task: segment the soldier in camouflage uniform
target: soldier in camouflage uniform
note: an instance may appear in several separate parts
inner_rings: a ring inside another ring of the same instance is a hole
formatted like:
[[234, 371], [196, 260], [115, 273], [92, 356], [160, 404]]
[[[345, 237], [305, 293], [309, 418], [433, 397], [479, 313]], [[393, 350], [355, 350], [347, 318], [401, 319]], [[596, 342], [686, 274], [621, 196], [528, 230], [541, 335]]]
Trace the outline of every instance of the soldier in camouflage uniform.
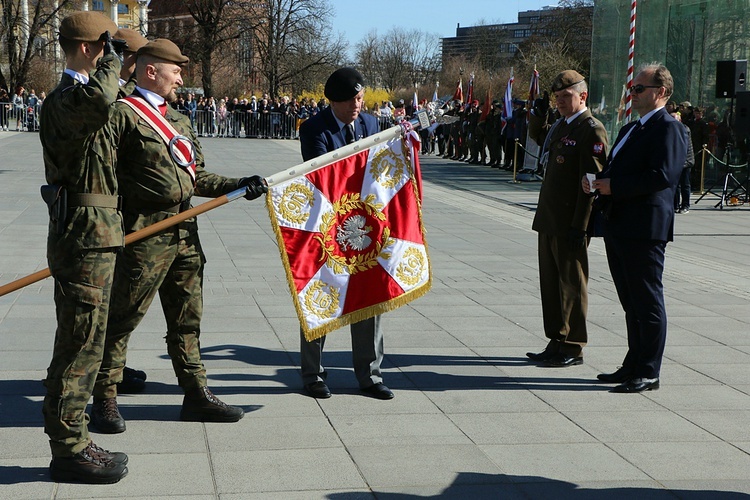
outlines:
[[[123, 51], [122, 66], [120, 73], [118, 99], [132, 94], [136, 87], [135, 70], [137, 55], [137, 51], [149, 41], [136, 30], [125, 28], [119, 28], [113, 37], [116, 39], [123, 40], [127, 45]], [[145, 388], [146, 373], [141, 370], [136, 370], [126, 366], [123, 371], [123, 379], [118, 385], [117, 389], [119, 394], [129, 394], [142, 392]]]
[[61, 21], [59, 41], [66, 58], [66, 69], [58, 86], [46, 98], [41, 115], [40, 132], [47, 183], [42, 189], [50, 210], [47, 258], [55, 284], [54, 294], [57, 322], [52, 359], [44, 382], [46, 390], [43, 406], [45, 430], [49, 437], [52, 455], [50, 474], [55, 481], [77, 480], [93, 483], [114, 483], [127, 474], [127, 456], [123, 453], [110, 453], [96, 446], [89, 438], [85, 411], [101, 362], [116, 252], [124, 244], [121, 215], [118, 211], [117, 181], [113, 164], [113, 150], [102, 129], [109, 120], [117, 93], [120, 62], [109, 40], [109, 33], [118, 29], [111, 20], [97, 12], [77, 12]]
[[[198, 236], [195, 217], [126, 247], [118, 257], [112, 295], [112, 305], [106, 337], [104, 358], [94, 391], [93, 422], [101, 432], [116, 433], [125, 431], [125, 423], [117, 408], [117, 382], [121, 380], [129, 336], [141, 321], [158, 291], [167, 325], [167, 350], [180, 386], [185, 392], [180, 419], [192, 421], [235, 422], [245, 414], [241, 408], [226, 405], [209, 391], [200, 353], [200, 324], [202, 313], [202, 282], [205, 259]], [[118, 149], [117, 174], [123, 196], [123, 214], [125, 230], [129, 234], [189, 208], [192, 195], [216, 197], [246, 186], [248, 199], [257, 198], [267, 191], [264, 181], [258, 176], [240, 179], [223, 177], [206, 171], [199, 143], [187, 118], [165, 104], [176, 99], [175, 89], [182, 85], [180, 67], [189, 61], [174, 43], [160, 38], [139, 49], [136, 70], [138, 85], [133, 96], [144, 98], [143, 105], [151, 110], [163, 107], [166, 121], [195, 145], [195, 179], [171, 157], [168, 145], [146, 121], [124, 102], [117, 102], [111, 121], [112, 138]]]

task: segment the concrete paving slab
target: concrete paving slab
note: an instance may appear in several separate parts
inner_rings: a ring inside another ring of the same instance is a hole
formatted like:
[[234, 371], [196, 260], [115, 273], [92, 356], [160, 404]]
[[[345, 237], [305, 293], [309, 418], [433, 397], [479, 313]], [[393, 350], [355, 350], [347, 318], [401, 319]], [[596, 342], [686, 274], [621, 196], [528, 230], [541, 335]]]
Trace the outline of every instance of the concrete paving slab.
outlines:
[[717, 479], [748, 480], [747, 472], [750, 468], [750, 455], [727, 443], [721, 442], [684, 442], [632, 443], [609, 443], [612, 449], [652, 478], [659, 480], [713, 480]]
[[480, 449], [473, 445], [439, 445], [414, 445], [396, 448], [389, 446], [354, 446], [349, 448], [352, 458], [357, 465], [368, 484], [374, 489], [397, 486], [414, 487], [425, 485], [447, 488], [453, 485], [508, 482], [503, 476], [503, 470], [498, 466]]
[[537, 476], [546, 480], [571, 482], [575, 483], [606, 478], [611, 481], [648, 480], [649, 476], [624, 458], [619, 453], [600, 443], [546, 443], [542, 444], [484, 445], [479, 447], [496, 463], [501, 464], [507, 474], [517, 476]]

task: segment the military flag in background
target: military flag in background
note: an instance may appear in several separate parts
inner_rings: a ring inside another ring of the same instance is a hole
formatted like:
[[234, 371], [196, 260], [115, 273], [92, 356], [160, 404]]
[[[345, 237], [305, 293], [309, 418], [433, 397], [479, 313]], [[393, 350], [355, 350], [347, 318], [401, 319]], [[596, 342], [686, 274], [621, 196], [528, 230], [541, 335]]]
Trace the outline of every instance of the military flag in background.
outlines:
[[479, 123], [485, 122], [490, 112], [491, 108], [491, 89], [488, 87], [486, 96], [479, 120]]
[[463, 97], [462, 80], [460, 77], [457, 83], [457, 87], [452, 98], [453, 102], [457, 100], [463, 102]]
[[470, 79], [468, 84], [467, 97], [467, 105], [471, 106], [471, 103], [474, 99], [474, 73], [470, 73]]
[[512, 91], [514, 79], [513, 68], [511, 68], [510, 76], [506, 88], [504, 96], [504, 107], [502, 115], [502, 128], [504, 129], [507, 123], [508, 118], [512, 117]]
[[[538, 157], [541, 152], [541, 146], [529, 137], [529, 131], [527, 127], [527, 134], [525, 143], [525, 147], [527, 154], [524, 155], [523, 170], [529, 170], [536, 171], [537, 167]], [[539, 96], [539, 73], [535, 66], [530, 81], [527, 115], [527, 122], [528, 122], [535, 99]]]
[[307, 174], [269, 187], [268, 207], [298, 317], [306, 338], [313, 340], [345, 325], [366, 319], [401, 306], [426, 293], [431, 288], [431, 273], [421, 214], [421, 181], [418, 156], [420, 147], [418, 134], [411, 132], [405, 139], [397, 138], [377, 145]]

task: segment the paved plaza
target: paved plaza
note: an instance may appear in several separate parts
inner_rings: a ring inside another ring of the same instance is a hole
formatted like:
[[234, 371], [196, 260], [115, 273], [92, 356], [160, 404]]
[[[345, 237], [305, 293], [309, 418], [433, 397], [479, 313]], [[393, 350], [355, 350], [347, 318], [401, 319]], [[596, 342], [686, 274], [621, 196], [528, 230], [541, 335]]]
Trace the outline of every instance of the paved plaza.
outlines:
[[[115, 485], [54, 484], [47, 475], [50, 455], [41, 415], [42, 382], [50, 359], [55, 327], [52, 279], [46, 279], [0, 298], [0, 499], [106, 499], [404, 499], [408, 498], [503, 499], [750, 499], [750, 205], [717, 210], [710, 195], [676, 220], [676, 241], [667, 247], [665, 283], [669, 329], [660, 390], [641, 394], [611, 394], [609, 385], [596, 382], [596, 374], [615, 370], [626, 351], [624, 318], [607, 266], [602, 240], [590, 243], [589, 341], [583, 366], [545, 369], [529, 362], [524, 353], [544, 348], [536, 255], [536, 234], [530, 230], [540, 183], [513, 184], [510, 173], [427, 156], [423, 157], [424, 216], [433, 274], [433, 289], [423, 297], [383, 317], [386, 351], [385, 382], [397, 395], [391, 402], [360, 396], [351, 367], [349, 328], [328, 334], [325, 357], [333, 398], [315, 401], [300, 392], [298, 324], [264, 202], [241, 199], [199, 217], [200, 236], [207, 256], [202, 351], [211, 389], [224, 401], [244, 408], [247, 416], [233, 425], [179, 422], [182, 395], [166, 354], [164, 321], [158, 300], [131, 339], [127, 365], [148, 372], [146, 392], [118, 397], [128, 431], [118, 435], [91, 434], [98, 445], [129, 454], [129, 475]], [[46, 267], [47, 213], [38, 191], [45, 178], [38, 134], [0, 132], [0, 285]], [[297, 140], [203, 139], [208, 169], [228, 176], [269, 175], [302, 162]]]

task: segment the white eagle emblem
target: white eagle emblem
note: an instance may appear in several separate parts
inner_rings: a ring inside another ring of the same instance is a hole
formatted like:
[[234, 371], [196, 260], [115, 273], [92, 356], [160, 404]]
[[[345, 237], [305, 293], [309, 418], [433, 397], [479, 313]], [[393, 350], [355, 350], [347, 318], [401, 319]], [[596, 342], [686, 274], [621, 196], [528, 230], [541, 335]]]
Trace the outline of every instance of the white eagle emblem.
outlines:
[[352, 250], [361, 251], [367, 248], [371, 244], [372, 240], [367, 234], [372, 230], [372, 226], [365, 226], [366, 218], [362, 215], [353, 215], [344, 221], [342, 225], [337, 228], [336, 241], [344, 251], [351, 249]]

